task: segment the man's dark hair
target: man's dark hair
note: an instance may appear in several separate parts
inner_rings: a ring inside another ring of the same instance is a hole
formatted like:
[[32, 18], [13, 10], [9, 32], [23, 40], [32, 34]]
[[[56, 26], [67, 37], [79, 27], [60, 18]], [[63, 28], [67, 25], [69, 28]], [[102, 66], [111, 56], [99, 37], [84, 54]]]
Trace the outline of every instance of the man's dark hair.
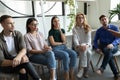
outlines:
[[4, 20], [8, 18], [13, 18], [9, 15], [2, 15], [0, 18], [0, 23], [4, 21]]
[[107, 17], [105, 15], [101, 15], [99, 18], [100, 21], [102, 19], [100, 18]]

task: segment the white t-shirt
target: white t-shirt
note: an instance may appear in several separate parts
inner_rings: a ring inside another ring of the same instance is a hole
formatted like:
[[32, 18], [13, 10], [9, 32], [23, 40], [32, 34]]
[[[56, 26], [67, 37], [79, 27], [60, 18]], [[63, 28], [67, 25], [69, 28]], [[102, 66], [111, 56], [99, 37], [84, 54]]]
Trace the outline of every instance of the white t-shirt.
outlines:
[[17, 54], [15, 49], [14, 38], [11, 36], [5, 36], [4, 34], [4, 38], [6, 42], [8, 51], [12, 56], [16, 56]]

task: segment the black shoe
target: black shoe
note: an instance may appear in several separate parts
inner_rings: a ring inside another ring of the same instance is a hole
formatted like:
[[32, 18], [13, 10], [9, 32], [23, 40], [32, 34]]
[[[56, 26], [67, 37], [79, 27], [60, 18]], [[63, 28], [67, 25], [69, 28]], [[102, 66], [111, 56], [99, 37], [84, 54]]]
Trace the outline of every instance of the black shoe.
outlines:
[[84, 74], [83, 75], [84, 78], [88, 78], [90, 76], [86, 73]]
[[114, 76], [114, 80], [120, 80], [120, 75], [118, 74]]
[[89, 68], [85, 67], [84, 70], [83, 76], [84, 78], [88, 78], [90, 76], [88, 74]]
[[28, 80], [28, 76], [27, 73], [23, 74], [19, 73], [19, 80]]

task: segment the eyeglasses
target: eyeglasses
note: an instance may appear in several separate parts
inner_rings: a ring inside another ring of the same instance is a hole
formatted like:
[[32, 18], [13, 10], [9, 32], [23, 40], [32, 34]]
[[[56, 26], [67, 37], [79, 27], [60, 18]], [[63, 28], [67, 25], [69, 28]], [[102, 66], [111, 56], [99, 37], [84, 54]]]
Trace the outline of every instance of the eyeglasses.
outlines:
[[40, 24], [37, 23], [35, 24], [29, 24], [32, 26], [38, 26]]

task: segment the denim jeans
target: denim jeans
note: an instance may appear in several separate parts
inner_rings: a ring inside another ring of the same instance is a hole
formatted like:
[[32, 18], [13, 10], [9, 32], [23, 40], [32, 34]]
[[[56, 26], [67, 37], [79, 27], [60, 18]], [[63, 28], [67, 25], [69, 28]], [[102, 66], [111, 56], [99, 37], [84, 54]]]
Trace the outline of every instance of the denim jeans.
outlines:
[[54, 45], [53, 50], [55, 54], [55, 57], [64, 61], [63, 62], [64, 71], [69, 71], [69, 68], [75, 68], [76, 65], [77, 55], [75, 51], [67, 48], [65, 45], [58, 45], [60, 46], [55, 46]]
[[114, 48], [110, 49], [109, 50], [106, 46], [108, 45], [100, 45], [101, 48], [104, 55], [103, 61], [101, 66], [101, 70], [102, 68], [104, 70], [106, 67], [108, 63], [114, 75], [116, 75], [118, 73], [114, 62], [113, 55], [114, 54], [118, 51], [118, 46], [114, 46]]
[[[0, 72], [7, 73], [19, 73], [20, 70], [24, 68], [26, 69], [24, 70], [26, 70], [29, 75], [30, 73], [30, 77], [31, 76], [33, 80], [39, 80], [40, 79], [35, 69], [31, 63], [29, 62], [25, 63], [24, 63], [17, 66], [13, 68], [12, 66], [6, 67], [0, 67]], [[26, 79], [21, 79], [24, 80]], [[21, 80], [20, 78], [19, 80]]]
[[56, 62], [55, 57], [53, 51], [48, 51], [48, 52], [40, 54], [34, 54], [31, 56], [29, 58], [31, 62], [39, 64], [47, 65], [49, 69], [56, 69]]

